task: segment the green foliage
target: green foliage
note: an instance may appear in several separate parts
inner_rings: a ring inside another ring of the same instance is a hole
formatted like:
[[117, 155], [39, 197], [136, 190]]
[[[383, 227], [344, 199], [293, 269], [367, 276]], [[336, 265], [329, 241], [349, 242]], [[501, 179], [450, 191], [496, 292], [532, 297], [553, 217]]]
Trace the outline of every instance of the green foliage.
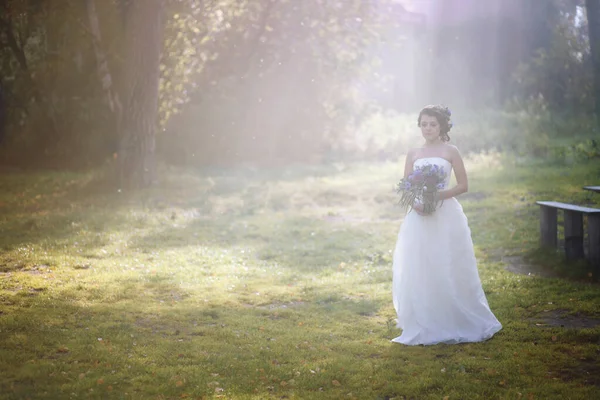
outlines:
[[[287, 1], [187, 1], [168, 2], [160, 82], [159, 125], [169, 131], [175, 130], [190, 140], [179, 145], [185, 150], [192, 141], [211, 151], [212, 135], [218, 134], [220, 142], [276, 139], [279, 144], [271, 144], [266, 153], [280, 152], [296, 144], [284, 145], [288, 137], [301, 136], [314, 143], [339, 134], [361, 118], [365, 105], [357, 94], [355, 83], [367, 74], [376, 60], [369, 52], [370, 46], [383, 39], [397, 23], [385, 11], [386, 1], [376, 5], [357, 1], [342, 4], [314, 0], [300, 3]], [[113, 154], [116, 140], [115, 116], [108, 111], [103, 84], [96, 73], [98, 67], [84, 2], [72, 0], [53, 0], [41, 6], [35, 2], [20, 2], [14, 13], [4, 17], [13, 28], [6, 31], [21, 36], [27, 71], [18, 61], [19, 53], [3, 46], [5, 76], [14, 78], [9, 85], [9, 91], [18, 96], [16, 112], [11, 114], [12, 134], [4, 160], [16, 161], [31, 153], [33, 159], [49, 159], [51, 163], [76, 162], [77, 158], [95, 163]], [[107, 56], [114, 88], [118, 94], [123, 87], [124, 33], [124, 16], [118, 2], [95, 2], [102, 38], [98, 45]], [[249, 117], [269, 124], [254, 123], [256, 132], [229, 131], [234, 120], [247, 125]], [[206, 129], [215, 104], [224, 109], [218, 131]], [[89, 157], [91, 149], [86, 143], [101, 143], [97, 159]], [[184, 110], [195, 114], [171, 123], [172, 117]], [[194, 120], [194, 130], [185, 127], [185, 118], [204, 117]], [[285, 106], [288, 114], [272, 119]], [[40, 130], [40, 125], [52, 130], [51, 135]], [[198, 139], [197, 129], [209, 133]], [[179, 149], [165, 149], [176, 154]], [[23, 141], [22, 135], [32, 136]]]
[[[467, 152], [498, 148], [525, 154], [547, 154], [551, 137], [591, 131], [591, 71], [585, 20], [578, 17], [572, 1], [528, 2], [519, 5], [531, 21], [482, 19], [415, 34], [415, 48], [399, 54], [389, 50], [401, 47], [409, 30], [389, 10], [392, 0], [374, 2], [348, 1], [181, 0], [168, 1], [161, 66], [159, 113], [159, 150], [165, 159], [175, 162], [210, 163], [269, 162], [273, 163], [394, 158], [419, 141], [413, 120], [386, 107], [429, 100], [435, 92], [435, 102], [449, 97], [452, 108], [474, 109], [471, 116], [464, 111], [453, 137]], [[104, 84], [99, 75], [85, 2], [76, 0], [21, 1], [5, 0], [8, 12], [0, 15], [0, 75], [9, 95], [9, 135], [0, 152], [0, 161], [22, 165], [87, 166], [100, 164], [112, 157], [117, 143], [116, 120], [107, 105]], [[100, 49], [106, 54], [115, 92], [123, 90], [124, 30], [126, 19], [119, 1], [95, 1], [101, 33]], [[380, 58], [393, 57], [406, 53], [420, 68], [417, 80], [425, 85], [414, 98], [389, 101], [373, 100], [370, 91], [381, 91], [402, 79], [402, 73], [379, 67]], [[502, 92], [512, 101], [500, 108], [493, 100]], [[523, 37], [523, 54], [509, 45]], [[552, 36], [539, 37], [548, 24], [555, 28]], [[527, 58], [535, 44], [541, 46], [532, 58]], [[432, 40], [440, 46], [430, 52]], [[472, 71], [463, 79], [460, 71]], [[502, 21], [500, 33], [493, 28]], [[13, 47], [10, 37], [18, 39]], [[514, 85], [509, 85], [513, 71]]]
[[[313, 1], [299, 3], [283, 1], [275, 2], [244, 2], [229, 13], [220, 13], [220, 23], [200, 33], [190, 29], [182, 34], [182, 26], [196, 26], [188, 21], [197, 17], [178, 13], [172, 25], [180, 33], [168, 44], [173, 48], [172, 57], [177, 63], [182, 60], [179, 51], [183, 42], [188, 45], [186, 52], [196, 64], [192, 69], [184, 63], [172, 68], [167, 63], [163, 69], [165, 75], [163, 86], [165, 98], [187, 86], [176, 82], [192, 82], [191, 88], [183, 90], [187, 100], [177, 100], [183, 112], [166, 125], [166, 137], [160, 138], [161, 150], [169, 160], [196, 160], [201, 163], [258, 161], [278, 162], [282, 160], [309, 161], [319, 157], [337, 139], [344, 136], [367, 113], [369, 105], [358, 94], [358, 82], [369, 73], [377, 57], [369, 54], [375, 44], [385, 36], [386, 29], [394, 23], [382, 10], [359, 2], [346, 3], [341, 8], [337, 3]], [[163, 101], [163, 116], [170, 115], [175, 109], [173, 101]], [[188, 71], [182, 75], [174, 76], [178, 71]]]
[[579, 113], [593, 113], [593, 95], [592, 88], [593, 76], [589, 53], [589, 43], [584, 33], [582, 26], [574, 27], [572, 19], [568, 19], [555, 27], [550, 43], [548, 47], [538, 49], [533, 57], [525, 63], [521, 64], [513, 76], [514, 85], [513, 89], [519, 99], [541, 98], [553, 112], [578, 114]]
[[[169, 8], [166, 22], [164, 50], [161, 65], [160, 102], [159, 106], [160, 124], [163, 128], [171, 117], [179, 113], [197, 91], [203, 92], [216, 83], [222, 76], [208, 76], [212, 71], [207, 71], [212, 63], [218, 61], [224, 64], [235, 50], [228, 36], [234, 28], [253, 23], [248, 16], [248, 2], [240, 2], [223, 0], [204, 2], [191, 0], [182, 2]], [[244, 43], [237, 43], [238, 48], [245, 48]], [[234, 66], [221, 65], [228, 70]], [[239, 27], [235, 34], [242, 34]]]
[[10, 13], [2, 16], [4, 23], [10, 25], [13, 29], [1, 31], [5, 38], [13, 34], [19, 38], [16, 48], [4, 47], [0, 49], [4, 62], [0, 67], [0, 73], [3, 77], [3, 84], [8, 94], [9, 124], [9, 134], [0, 157], [3, 162], [28, 166], [54, 165], [64, 167], [97, 165], [111, 150], [114, 133], [111, 129], [111, 117], [105, 105], [101, 84], [97, 78], [95, 58], [91, 48], [92, 40], [87, 26], [81, 22], [87, 20], [83, 2], [74, 0], [53, 0], [45, 2], [19, 2], [9, 5]]
[[[595, 120], [588, 114], [582, 114], [577, 117], [567, 113], [560, 114], [549, 110], [544, 101], [513, 102], [506, 110], [487, 109], [478, 111], [453, 109], [454, 126], [450, 133], [451, 143], [456, 144], [464, 154], [473, 154], [498, 151], [520, 157], [534, 156], [544, 158], [550, 157], [558, 161], [568, 159], [574, 162], [594, 157], [595, 141], [590, 139], [596, 135]], [[422, 145], [423, 140], [416, 121], [417, 115], [377, 112], [368, 117], [355, 132], [333, 143], [330, 158], [341, 160], [395, 160], [403, 156], [409, 148]], [[573, 143], [579, 143], [579, 150], [575, 150]]]
[[580, 141], [570, 144], [558, 144], [550, 148], [550, 152], [552, 159], [563, 164], [570, 164], [583, 162], [600, 158], [600, 145], [596, 139], [589, 139]]

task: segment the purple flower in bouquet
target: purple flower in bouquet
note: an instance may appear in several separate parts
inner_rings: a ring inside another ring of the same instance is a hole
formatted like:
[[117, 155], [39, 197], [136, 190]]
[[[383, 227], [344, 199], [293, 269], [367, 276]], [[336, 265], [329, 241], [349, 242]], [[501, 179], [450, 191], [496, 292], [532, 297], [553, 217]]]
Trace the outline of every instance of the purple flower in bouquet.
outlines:
[[426, 165], [421, 167], [417, 167], [407, 178], [403, 178], [396, 186], [396, 191], [400, 196], [399, 202], [402, 207], [409, 208], [417, 201], [423, 202], [425, 213], [432, 213], [442, 203], [437, 198], [437, 193], [445, 187], [446, 173], [443, 166], [433, 165]]

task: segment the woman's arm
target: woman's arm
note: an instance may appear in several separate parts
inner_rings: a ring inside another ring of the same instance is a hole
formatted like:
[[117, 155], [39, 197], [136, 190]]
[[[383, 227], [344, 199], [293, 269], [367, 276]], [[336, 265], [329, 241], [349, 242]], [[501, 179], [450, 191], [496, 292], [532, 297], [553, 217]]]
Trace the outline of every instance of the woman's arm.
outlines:
[[459, 195], [468, 192], [468, 179], [463, 160], [458, 148], [452, 145], [452, 156], [451, 161], [457, 183], [454, 187], [440, 191], [437, 197], [440, 200], [445, 200]]

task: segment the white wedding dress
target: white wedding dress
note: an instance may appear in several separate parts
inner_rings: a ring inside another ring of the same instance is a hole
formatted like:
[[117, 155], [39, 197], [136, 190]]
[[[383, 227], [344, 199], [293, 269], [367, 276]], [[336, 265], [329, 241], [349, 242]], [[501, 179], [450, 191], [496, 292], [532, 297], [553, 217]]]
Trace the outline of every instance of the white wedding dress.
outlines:
[[[408, 345], [428, 345], [443, 343], [479, 342], [490, 338], [503, 327], [491, 311], [481, 285], [469, 225], [461, 205], [454, 197], [445, 201], [432, 215], [422, 216], [413, 211], [409, 212], [401, 225], [393, 258], [393, 302], [397, 315], [397, 327], [402, 328], [402, 334], [391, 341]], [[414, 164], [415, 168], [427, 164], [443, 166], [447, 174], [445, 186], [449, 184], [452, 167], [450, 161], [437, 157], [429, 157], [416, 160]]]

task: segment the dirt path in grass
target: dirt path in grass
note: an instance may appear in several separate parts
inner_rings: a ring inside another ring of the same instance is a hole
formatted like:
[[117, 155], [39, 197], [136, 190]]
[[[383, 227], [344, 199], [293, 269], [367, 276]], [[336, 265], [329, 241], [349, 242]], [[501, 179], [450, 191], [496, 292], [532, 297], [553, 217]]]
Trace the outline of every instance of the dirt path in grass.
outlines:
[[[593, 328], [600, 325], [600, 318], [593, 317], [583, 314], [570, 314], [570, 310], [566, 309], [556, 309], [541, 312], [537, 315], [528, 319], [531, 325], [542, 328], [551, 328], [556, 327], [576, 329]], [[553, 271], [544, 270], [543, 268], [529, 264], [521, 256], [500, 256], [501, 261], [504, 265], [505, 270], [516, 274], [525, 275], [530, 277], [553, 278], [557, 278], [560, 276]]]
[[530, 276], [536, 276], [544, 278], [558, 278], [559, 276], [556, 272], [552, 271], [546, 270], [539, 266], [535, 266], [528, 263], [520, 256], [500, 256], [500, 260], [504, 265], [504, 269], [512, 273]]

